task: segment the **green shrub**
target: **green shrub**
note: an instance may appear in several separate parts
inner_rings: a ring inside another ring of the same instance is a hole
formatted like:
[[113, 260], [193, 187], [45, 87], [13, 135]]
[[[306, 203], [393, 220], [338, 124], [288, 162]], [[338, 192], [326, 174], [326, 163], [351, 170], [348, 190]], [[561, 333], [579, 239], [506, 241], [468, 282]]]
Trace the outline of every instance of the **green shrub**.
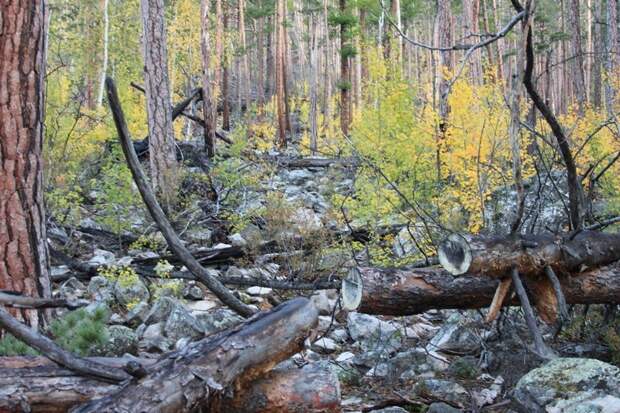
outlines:
[[54, 321], [50, 324], [49, 331], [56, 342], [63, 348], [75, 354], [82, 356], [96, 355], [101, 347], [108, 341], [108, 333], [106, 323], [109, 315], [107, 309], [100, 307], [91, 312], [82, 309], [76, 310], [67, 314], [63, 317]]

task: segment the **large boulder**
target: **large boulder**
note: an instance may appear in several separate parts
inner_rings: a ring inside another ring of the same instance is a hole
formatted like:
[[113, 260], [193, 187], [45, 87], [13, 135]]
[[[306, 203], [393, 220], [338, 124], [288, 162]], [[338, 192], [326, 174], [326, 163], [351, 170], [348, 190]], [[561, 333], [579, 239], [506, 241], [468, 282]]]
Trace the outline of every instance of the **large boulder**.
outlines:
[[130, 305], [134, 305], [143, 301], [148, 301], [150, 296], [149, 291], [145, 284], [140, 280], [138, 279], [128, 284], [119, 281], [115, 282], [113, 289], [114, 296], [119, 303], [125, 306]]
[[482, 338], [474, 330], [470, 325], [473, 320], [458, 313], [454, 313], [448, 319], [427, 345], [427, 350], [431, 353], [440, 352], [454, 354], [478, 354], [481, 348]]
[[435, 400], [442, 400], [451, 404], [449, 405], [463, 407], [469, 404], [469, 394], [465, 388], [459, 384], [448, 380], [428, 378], [420, 381], [416, 384], [413, 390], [415, 395], [417, 395]]
[[588, 412], [605, 413], [620, 413], [620, 368], [595, 359], [564, 358], [553, 360], [542, 366], [531, 371], [521, 378], [514, 389], [513, 398], [523, 412], [534, 413], [584, 413]]
[[115, 325], [108, 327], [109, 340], [104, 347], [104, 354], [107, 356], [121, 356], [127, 353], [136, 354], [138, 349], [138, 338], [136, 333], [131, 329], [127, 327], [119, 325]]
[[165, 335], [174, 342], [182, 338], [197, 339], [203, 337], [205, 330], [203, 324], [189, 313], [182, 305], [175, 305], [172, 310], [166, 321], [164, 329]]

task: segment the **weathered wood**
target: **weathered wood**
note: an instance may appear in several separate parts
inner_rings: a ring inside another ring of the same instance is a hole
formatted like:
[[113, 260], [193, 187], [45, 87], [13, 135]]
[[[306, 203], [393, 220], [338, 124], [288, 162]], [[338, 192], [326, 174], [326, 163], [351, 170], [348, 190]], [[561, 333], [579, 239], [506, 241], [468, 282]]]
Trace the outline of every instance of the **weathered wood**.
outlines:
[[[582, 231], [571, 239], [552, 235], [521, 236], [501, 238], [474, 237], [470, 236], [452, 237], [440, 245], [440, 261], [446, 270], [456, 275], [467, 273], [495, 277], [508, 277], [512, 268], [516, 268], [521, 276], [545, 275], [545, 267], [550, 266], [558, 275], [582, 270], [583, 267], [594, 268], [620, 260], [620, 234], [612, 234], [593, 231]], [[468, 259], [468, 251], [472, 259]]]
[[496, 290], [488, 312], [485, 318], [485, 322], [489, 323], [495, 320], [498, 316], [506, 298], [510, 290], [512, 283], [512, 278], [507, 278], [501, 280]]
[[217, 409], [217, 413], [294, 413], [298, 412], [311, 413], [335, 413], [341, 411], [340, 402], [340, 385], [337, 377], [326, 364], [317, 363], [307, 365], [300, 369], [296, 368], [276, 368], [263, 377], [251, 383], [248, 388], [243, 389], [231, 398], [223, 398]]
[[90, 302], [86, 300], [80, 300], [78, 299], [74, 300], [66, 298], [37, 298], [24, 296], [18, 293], [4, 291], [0, 291], [0, 305], [9, 306], [19, 308], [51, 308], [62, 307], [70, 309], [76, 309], [88, 305]]
[[[119, 390], [118, 385], [104, 383], [78, 375], [55, 364], [43, 357], [0, 357], [0, 411], [43, 413], [60, 413], [93, 399], [100, 398]], [[276, 368], [228, 397], [224, 397], [214, 410], [224, 413], [242, 412], [246, 413], [323, 412], [327, 413], [340, 411], [340, 390], [339, 381], [329, 367], [323, 364], [311, 364], [300, 368]], [[92, 361], [120, 368], [133, 359], [93, 357]], [[148, 367], [157, 361], [150, 359], [136, 359], [141, 364]]]
[[240, 325], [215, 336], [191, 344], [182, 350], [165, 355], [154, 365], [147, 367], [145, 377], [128, 383], [116, 392], [78, 407], [74, 412], [116, 412], [121, 411], [154, 412], [188, 412], [200, 407], [207, 408], [217, 402], [224, 390], [239, 389], [262, 376], [276, 365], [302, 349], [306, 339], [312, 336], [318, 320], [318, 311], [310, 301], [304, 298], [296, 298], [280, 305], [268, 312], [258, 314]]
[[[417, 314], [432, 309], [474, 309], [487, 307], [491, 303], [500, 280], [482, 274], [469, 274], [461, 276], [454, 276], [440, 267], [435, 267], [411, 270], [404, 270], [360, 267], [359, 270], [364, 286], [362, 299], [358, 311], [371, 314], [396, 315], [408, 315]], [[613, 264], [580, 273], [573, 273], [568, 275], [558, 274], [562, 290], [568, 304], [620, 304], [620, 263]], [[541, 283], [550, 283], [546, 277], [536, 275], [523, 277], [528, 290], [532, 290]], [[506, 305], [511, 304], [519, 305], [514, 300], [507, 300]], [[555, 296], [551, 286], [551, 294]]]

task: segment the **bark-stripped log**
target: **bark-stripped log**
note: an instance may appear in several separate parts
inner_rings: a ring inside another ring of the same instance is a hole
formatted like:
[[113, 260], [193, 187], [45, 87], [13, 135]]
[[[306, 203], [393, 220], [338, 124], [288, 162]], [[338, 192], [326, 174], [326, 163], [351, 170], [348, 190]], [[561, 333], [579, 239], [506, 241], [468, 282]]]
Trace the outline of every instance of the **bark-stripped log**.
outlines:
[[[99, 382], [76, 374], [66, 369], [59, 367], [44, 357], [0, 357], [0, 411], [43, 413], [56, 413], [65, 412], [75, 406], [106, 395], [119, 390], [117, 385]], [[253, 382], [230, 398], [224, 398], [218, 408], [220, 412], [241, 412], [250, 413], [273, 412], [318, 412], [340, 412], [340, 386], [337, 378], [327, 365], [312, 364], [300, 369], [296, 368], [288, 369], [276, 368], [263, 377]], [[124, 358], [93, 358], [94, 361], [114, 367], [123, 367], [130, 359]], [[145, 366], [153, 364], [156, 360], [139, 358], [138, 362]]]
[[[436, 267], [413, 270], [403, 270], [360, 267], [359, 271], [363, 282], [363, 295], [358, 311], [370, 314], [395, 315], [399, 316], [417, 314], [432, 309], [474, 309], [490, 306], [500, 280], [486, 275], [472, 274], [454, 276], [441, 268]], [[581, 273], [559, 276], [567, 304], [620, 304], [620, 262]], [[536, 276], [523, 276], [526, 286], [530, 292], [534, 291], [534, 298], [541, 296], [535, 290], [542, 283], [549, 283], [549, 296], [556, 297], [547, 277]], [[517, 304], [515, 300], [506, 299], [506, 304]], [[533, 301], [538, 307], [538, 301]]]
[[242, 324], [215, 336], [191, 344], [183, 350], [167, 354], [154, 365], [147, 368], [145, 378], [130, 382], [118, 391], [79, 407], [74, 412], [188, 412], [200, 407], [210, 406], [217, 402], [224, 390], [243, 388], [270, 370], [276, 365], [302, 349], [305, 341], [313, 332], [318, 320], [318, 312], [312, 303], [304, 298], [296, 298], [278, 306], [269, 312], [258, 314]]
[[440, 262], [446, 270], [455, 275], [467, 273], [495, 277], [505, 277], [510, 275], [511, 268], [515, 267], [521, 276], [544, 275], [546, 266], [550, 266], [557, 274], [562, 274], [580, 271], [584, 268], [594, 268], [620, 260], [620, 234], [611, 234], [592, 231], [582, 231], [572, 239], [549, 235], [541, 235], [495, 238], [451, 236], [439, 248]]

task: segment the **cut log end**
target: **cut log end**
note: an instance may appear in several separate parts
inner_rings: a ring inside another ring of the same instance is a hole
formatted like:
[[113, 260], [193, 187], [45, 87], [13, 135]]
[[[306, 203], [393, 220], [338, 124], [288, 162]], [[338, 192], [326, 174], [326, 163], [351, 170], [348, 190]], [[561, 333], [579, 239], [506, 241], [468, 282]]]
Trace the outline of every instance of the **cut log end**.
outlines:
[[355, 311], [360, 306], [362, 298], [363, 288], [363, 282], [359, 270], [356, 268], [352, 268], [349, 272], [346, 278], [343, 279], [341, 287], [341, 302], [344, 310], [349, 311]]
[[453, 275], [461, 275], [466, 273], [469, 269], [472, 262], [472, 254], [470, 246], [466, 239], [462, 235], [454, 233], [448, 236], [440, 245], [438, 251], [438, 255], [439, 261], [443, 268]]

